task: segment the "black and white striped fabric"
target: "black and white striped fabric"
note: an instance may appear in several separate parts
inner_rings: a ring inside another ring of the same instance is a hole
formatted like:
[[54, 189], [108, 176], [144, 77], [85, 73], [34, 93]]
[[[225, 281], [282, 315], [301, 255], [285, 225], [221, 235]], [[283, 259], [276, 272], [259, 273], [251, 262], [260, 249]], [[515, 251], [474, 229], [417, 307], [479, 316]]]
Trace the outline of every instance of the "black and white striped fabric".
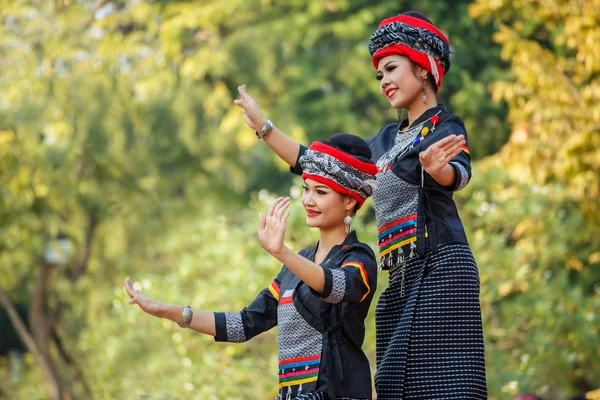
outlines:
[[[292, 400], [328, 400], [328, 397], [326, 393], [320, 392], [313, 392], [311, 393], [307, 393], [299, 395]], [[337, 398], [336, 400], [365, 400], [367, 399], [350, 398], [345, 397], [341, 398]]]
[[407, 260], [404, 272], [405, 293], [401, 295], [403, 265], [398, 265], [390, 269], [390, 285], [382, 294], [376, 309], [377, 370], [375, 376], [375, 385], [379, 399], [487, 399], [483, 336], [479, 295], [480, 284], [477, 266], [469, 246], [465, 244], [446, 244], [439, 246], [435, 255], [429, 249], [424, 256]]

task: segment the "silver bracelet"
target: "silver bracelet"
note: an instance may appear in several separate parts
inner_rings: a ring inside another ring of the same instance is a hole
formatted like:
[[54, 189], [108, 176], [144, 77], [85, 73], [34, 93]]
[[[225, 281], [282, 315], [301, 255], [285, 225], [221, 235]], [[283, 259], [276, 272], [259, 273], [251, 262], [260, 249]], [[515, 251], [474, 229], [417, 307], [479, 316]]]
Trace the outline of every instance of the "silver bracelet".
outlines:
[[181, 320], [178, 324], [178, 326], [182, 328], [186, 328], [190, 325], [192, 320], [193, 314], [192, 308], [189, 306], [185, 306], [183, 310]]

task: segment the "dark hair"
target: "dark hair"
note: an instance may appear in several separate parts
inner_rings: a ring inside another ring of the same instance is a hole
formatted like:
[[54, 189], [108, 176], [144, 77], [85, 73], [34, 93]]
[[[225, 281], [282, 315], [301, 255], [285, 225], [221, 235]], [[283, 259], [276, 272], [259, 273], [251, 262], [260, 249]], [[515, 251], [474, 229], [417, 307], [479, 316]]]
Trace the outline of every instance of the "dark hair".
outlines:
[[422, 13], [417, 11], [408, 11], [403, 13], [400, 15], [404, 15], [413, 17], [421, 19], [433, 25], [434, 25], [432, 21], [426, 16]]
[[[401, 14], [402, 15], [418, 18], [427, 22], [434, 25], [432, 21], [426, 16], [424, 14], [417, 11], [408, 11]], [[438, 89], [435, 79], [429, 71], [427, 74], [427, 79], [429, 84], [433, 89], [436, 94]], [[419, 79], [422, 79], [417, 73], [417, 64], [413, 62], [413, 61], [409, 59], [412, 67], [413, 74]]]
[[353, 156], [363, 162], [374, 164], [371, 160], [372, 154], [369, 145], [361, 138], [355, 135], [344, 133], [338, 133], [331, 136], [331, 137], [327, 144]]

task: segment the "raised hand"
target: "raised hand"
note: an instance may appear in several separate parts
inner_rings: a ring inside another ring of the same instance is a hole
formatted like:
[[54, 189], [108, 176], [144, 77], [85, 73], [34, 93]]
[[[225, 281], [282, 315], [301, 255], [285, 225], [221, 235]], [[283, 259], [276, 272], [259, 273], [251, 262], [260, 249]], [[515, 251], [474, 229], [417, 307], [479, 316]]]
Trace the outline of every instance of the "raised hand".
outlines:
[[234, 104], [242, 108], [243, 110], [243, 117], [248, 126], [255, 131], [260, 131], [263, 127], [266, 122], [266, 119], [263, 115], [257, 103], [246, 91], [246, 85], [244, 84], [238, 87], [238, 91], [241, 97], [242, 98], [234, 100]]
[[457, 155], [462, 151], [461, 147], [466, 143], [465, 139], [463, 135], [458, 136], [454, 135], [451, 135], [431, 145], [424, 151], [419, 154], [419, 159], [422, 166], [430, 175], [434, 175], [439, 172]]
[[144, 311], [154, 316], [160, 317], [163, 310], [163, 303], [159, 301], [153, 299], [147, 296], [142, 295], [139, 291], [134, 289], [133, 284], [129, 276], [124, 280], [124, 286], [126, 291], [131, 298], [128, 302], [128, 304], [136, 304]]
[[286, 222], [291, 211], [288, 209], [291, 203], [290, 198], [279, 197], [270, 207], [266, 216], [261, 212], [259, 215], [259, 225], [258, 234], [261, 245], [266, 251], [273, 255], [279, 254], [284, 246], [284, 240], [286, 228]]

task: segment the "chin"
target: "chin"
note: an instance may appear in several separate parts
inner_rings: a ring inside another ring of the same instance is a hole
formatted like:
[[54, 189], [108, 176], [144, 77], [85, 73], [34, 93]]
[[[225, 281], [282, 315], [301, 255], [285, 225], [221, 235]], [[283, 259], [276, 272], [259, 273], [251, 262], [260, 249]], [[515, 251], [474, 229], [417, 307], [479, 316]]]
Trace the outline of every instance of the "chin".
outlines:
[[319, 227], [319, 223], [312, 218], [308, 217], [306, 217], [306, 225], [312, 228], [317, 228]]

